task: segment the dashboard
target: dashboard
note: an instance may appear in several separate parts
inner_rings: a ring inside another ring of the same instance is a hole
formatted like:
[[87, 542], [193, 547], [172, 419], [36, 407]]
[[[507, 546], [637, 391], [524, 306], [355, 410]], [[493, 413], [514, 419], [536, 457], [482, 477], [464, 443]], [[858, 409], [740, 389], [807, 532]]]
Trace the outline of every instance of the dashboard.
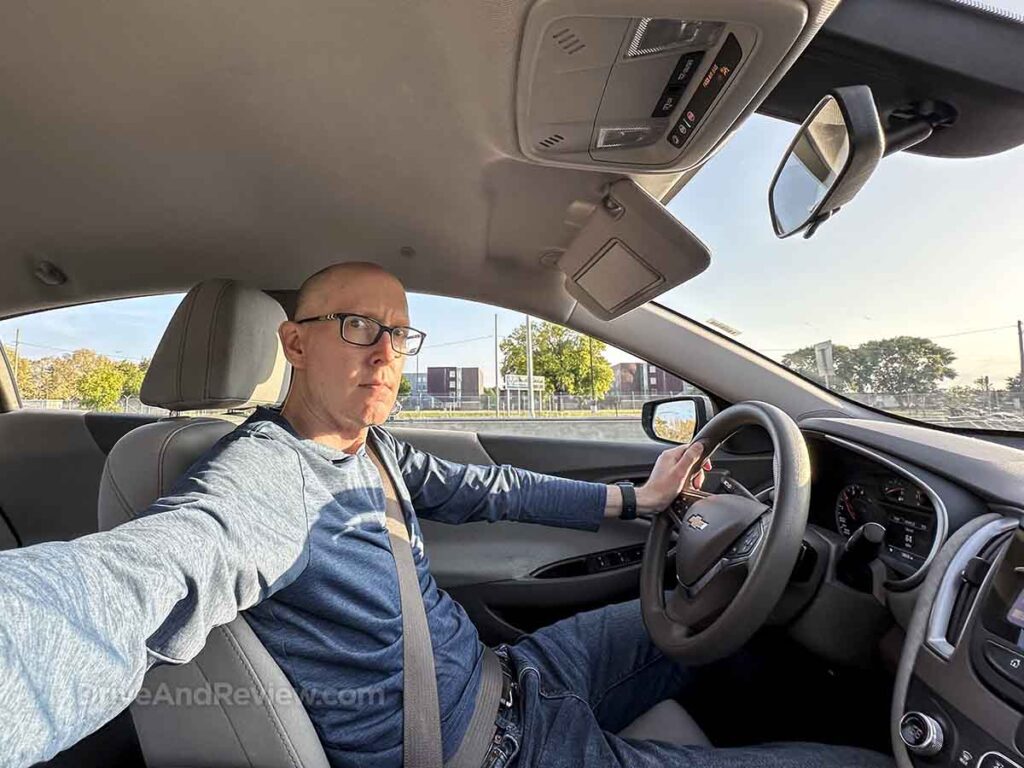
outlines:
[[846, 543], [877, 525], [877, 558], [885, 566], [888, 587], [911, 586], [922, 578], [929, 563], [942, 544], [949, 526], [946, 504], [918, 470], [904, 466], [883, 455], [869, 451], [860, 446], [830, 437], [811, 442], [813, 473], [811, 523], [834, 533]]

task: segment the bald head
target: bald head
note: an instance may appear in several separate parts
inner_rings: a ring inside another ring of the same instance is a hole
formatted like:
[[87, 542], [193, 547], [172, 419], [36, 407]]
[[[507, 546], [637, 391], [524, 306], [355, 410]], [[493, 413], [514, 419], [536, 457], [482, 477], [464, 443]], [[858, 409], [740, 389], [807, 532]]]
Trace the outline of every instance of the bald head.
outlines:
[[[363, 262], [335, 264], [314, 274], [302, 284], [296, 302], [295, 321], [285, 321], [278, 329], [285, 355], [293, 368], [291, 389], [281, 411], [299, 434], [346, 450], [364, 440], [367, 426], [384, 423], [394, 407], [401, 379], [404, 357], [395, 350], [393, 332], [381, 332], [371, 344], [347, 339], [342, 329], [349, 326], [367, 328], [366, 318], [390, 329], [409, 326], [408, 305], [403, 285], [396, 277], [377, 265]], [[331, 313], [349, 316], [343, 321], [316, 320]]]
[[383, 295], [393, 304], [400, 298], [401, 311], [408, 312], [404, 287], [397, 277], [378, 265], [368, 262], [346, 262], [329, 266], [313, 274], [302, 283], [297, 296], [295, 318], [300, 319], [341, 311], [350, 311], [350, 305], [368, 293]]

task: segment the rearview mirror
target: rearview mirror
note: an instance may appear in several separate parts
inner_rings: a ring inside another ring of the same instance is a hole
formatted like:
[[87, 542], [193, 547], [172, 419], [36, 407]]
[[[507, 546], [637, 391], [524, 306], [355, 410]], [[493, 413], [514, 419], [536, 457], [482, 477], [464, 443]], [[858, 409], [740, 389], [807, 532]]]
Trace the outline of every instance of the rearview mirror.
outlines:
[[778, 168], [772, 181], [769, 193], [769, 205], [773, 226], [777, 237], [784, 238], [806, 229], [805, 237], [810, 237], [819, 225], [855, 196], [877, 165], [885, 150], [885, 136], [870, 88], [866, 86], [852, 86], [836, 89], [819, 103], [803, 123]]
[[644, 403], [642, 410], [642, 421], [643, 427], [648, 436], [657, 441], [680, 444], [690, 442], [699, 430], [707, 422], [709, 409], [705, 397], [677, 397]]

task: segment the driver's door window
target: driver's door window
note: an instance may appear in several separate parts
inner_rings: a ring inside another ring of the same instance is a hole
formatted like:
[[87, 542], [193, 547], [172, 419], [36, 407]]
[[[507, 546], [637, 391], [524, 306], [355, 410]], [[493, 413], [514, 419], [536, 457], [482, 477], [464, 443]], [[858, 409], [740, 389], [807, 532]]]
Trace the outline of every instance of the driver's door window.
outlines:
[[[421, 354], [407, 359], [399, 401], [402, 409], [393, 420], [402, 425], [534, 436], [647, 442], [640, 420], [643, 402], [679, 394], [703, 394], [683, 379], [602, 342], [553, 323], [531, 318], [519, 313], [482, 304], [443, 297], [412, 295], [410, 301], [411, 324], [427, 333]], [[527, 361], [527, 336], [532, 342], [532, 399]]]

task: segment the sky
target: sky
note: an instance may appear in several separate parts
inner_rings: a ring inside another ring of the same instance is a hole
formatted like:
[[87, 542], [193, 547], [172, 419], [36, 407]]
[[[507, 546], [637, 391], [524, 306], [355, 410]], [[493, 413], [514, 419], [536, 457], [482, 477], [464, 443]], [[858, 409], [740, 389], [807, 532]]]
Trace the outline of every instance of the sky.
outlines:
[[[997, 386], [1020, 369], [1015, 322], [1024, 318], [1024, 220], [1019, 211], [1024, 170], [1024, 149], [1019, 148], [991, 157], [960, 160], [924, 158], [904, 152], [884, 159], [859, 195], [811, 238], [776, 239], [767, 210], [767, 190], [774, 171], [796, 129], [794, 125], [754, 115], [670, 203], [668, 209], [712, 250], [711, 265], [705, 273], [663, 295], [658, 301], [698, 321], [718, 320], [741, 331], [736, 340], [776, 359], [797, 348], [828, 340], [847, 345], [898, 335], [926, 336], [954, 350], [959, 384], [987, 375]], [[181, 294], [118, 301], [39, 313], [0, 322], [0, 340], [11, 346], [20, 330], [20, 353], [30, 357], [58, 354], [86, 346], [113, 357], [137, 360], [151, 356]], [[410, 296], [411, 324], [427, 332], [426, 348], [405, 368], [410, 373], [436, 364], [483, 367], [487, 384], [493, 384], [495, 313], [501, 338], [524, 320], [522, 313], [437, 296]], [[991, 3], [1024, 14], [1024, 0], [998, 0]], [[608, 350], [612, 363], [635, 358], [617, 350]]]

